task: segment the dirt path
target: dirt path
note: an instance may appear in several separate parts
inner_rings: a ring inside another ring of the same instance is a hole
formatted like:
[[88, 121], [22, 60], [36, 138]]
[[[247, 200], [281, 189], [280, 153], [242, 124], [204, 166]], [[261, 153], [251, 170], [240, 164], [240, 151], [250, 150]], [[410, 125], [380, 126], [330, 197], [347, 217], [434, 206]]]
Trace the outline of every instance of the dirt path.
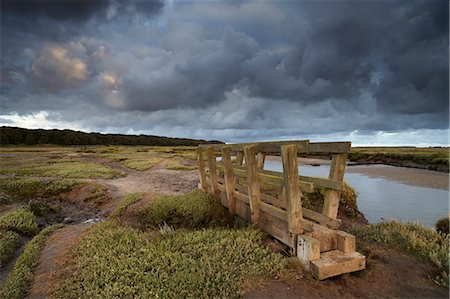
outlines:
[[380, 249], [374, 248], [368, 254], [367, 269], [358, 273], [348, 274], [322, 281], [316, 281], [308, 274], [303, 272], [296, 279], [271, 281], [265, 285], [246, 292], [243, 298], [359, 298], [449, 298], [448, 289], [434, 285], [429, 278], [436, 275], [434, 267], [413, 257], [401, 254], [386, 248]]
[[43, 250], [41, 253], [38, 264], [34, 271], [33, 280], [28, 294], [28, 298], [47, 298], [51, 294], [52, 286], [56, 285], [56, 281], [59, 281], [65, 277], [61, 275], [64, 268], [65, 263], [70, 256], [73, 248], [82, 238], [90, 227], [92, 224], [79, 224], [68, 226], [58, 230], [47, 239]]

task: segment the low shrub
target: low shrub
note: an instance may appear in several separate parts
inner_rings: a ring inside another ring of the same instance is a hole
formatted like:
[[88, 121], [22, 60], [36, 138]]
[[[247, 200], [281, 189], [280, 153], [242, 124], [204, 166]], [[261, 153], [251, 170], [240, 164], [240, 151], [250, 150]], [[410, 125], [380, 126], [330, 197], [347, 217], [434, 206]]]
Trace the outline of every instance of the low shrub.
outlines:
[[27, 208], [21, 208], [16, 210], [15, 210], [4, 215], [0, 216], [0, 229], [9, 230], [28, 235], [34, 235], [38, 230], [38, 226], [36, 222], [36, 216]]
[[415, 254], [427, 259], [434, 263], [440, 269], [442, 274], [434, 279], [437, 284], [448, 286], [449, 262], [449, 244], [448, 235], [441, 234], [420, 224], [410, 223], [405, 224], [394, 221], [388, 221], [353, 229], [352, 233], [356, 235], [357, 239], [384, 244], [392, 246], [407, 253]]
[[11, 299], [27, 297], [26, 296], [29, 284], [32, 278], [32, 272], [38, 261], [38, 258], [41, 251], [48, 236], [63, 225], [54, 225], [43, 230], [30, 241], [25, 246], [24, 250], [17, 260], [12, 270], [9, 274], [3, 287], [0, 291], [0, 298]]
[[12, 231], [0, 230], [0, 269], [2, 269], [14, 254], [16, 250], [20, 247], [21, 243], [21, 238], [19, 234], [15, 232]]
[[60, 298], [231, 298], [242, 296], [244, 280], [251, 277], [274, 277], [283, 267], [282, 255], [273, 253], [261, 245], [262, 233], [251, 228], [237, 230], [218, 228], [212, 228], [196, 231], [177, 230], [169, 234], [161, 235], [155, 232], [145, 232], [113, 222], [104, 222], [95, 225], [75, 249], [75, 259], [72, 263], [71, 274], [59, 287], [52, 297]]
[[41, 202], [32, 202], [28, 205], [29, 209], [34, 215], [44, 217], [48, 215], [50, 213], [59, 213], [61, 209], [61, 207], [54, 205]]
[[444, 234], [449, 234], [449, 217], [445, 217], [438, 220], [435, 225], [437, 231]]
[[188, 194], [175, 196], [165, 196], [157, 197], [145, 207], [137, 212], [140, 223], [146, 226], [156, 226], [166, 224], [173, 226], [177, 228], [181, 227], [188, 228], [197, 228], [214, 225], [226, 225], [232, 222], [232, 218], [221, 204], [215, 200], [208, 194], [200, 190], [196, 190]]
[[110, 216], [114, 218], [116, 217], [120, 217], [125, 211], [128, 206], [142, 199], [145, 193], [141, 192], [137, 192], [135, 193], [127, 194], [121, 201], [117, 208], [112, 212]]

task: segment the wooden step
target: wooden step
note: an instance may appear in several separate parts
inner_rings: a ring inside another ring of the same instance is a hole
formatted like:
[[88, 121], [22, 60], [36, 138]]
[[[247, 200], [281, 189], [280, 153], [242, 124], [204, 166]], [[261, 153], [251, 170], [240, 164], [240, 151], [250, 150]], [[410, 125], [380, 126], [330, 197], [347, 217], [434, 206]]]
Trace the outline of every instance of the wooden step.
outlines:
[[316, 260], [310, 261], [310, 268], [315, 277], [321, 280], [331, 277], [346, 273], [348, 273], [365, 269], [365, 256], [355, 251], [346, 253], [344, 253], [338, 250], [331, 250], [333, 251], [325, 252], [321, 253], [320, 258]]

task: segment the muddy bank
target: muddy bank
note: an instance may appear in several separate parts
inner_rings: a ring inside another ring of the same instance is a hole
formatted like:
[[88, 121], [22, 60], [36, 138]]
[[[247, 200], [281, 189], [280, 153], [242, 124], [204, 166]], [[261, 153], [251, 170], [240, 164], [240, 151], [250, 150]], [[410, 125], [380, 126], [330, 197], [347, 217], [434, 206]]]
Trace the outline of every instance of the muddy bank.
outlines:
[[[445, 190], [449, 190], [449, 173], [423, 169], [402, 167], [398, 167], [389, 165], [365, 165], [351, 164], [346, 167], [346, 173], [356, 173], [368, 176], [374, 178], [381, 178], [398, 182], [412, 186], [424, 187]], [[306, 158], [300, 157], [298, 160], [300, 165], [320, 166], [321, 165], [330, 165], [330, 160], [315, 158]], [[265, 160], [281, 163], [281, 157], [275, 156], [268, 156]]]

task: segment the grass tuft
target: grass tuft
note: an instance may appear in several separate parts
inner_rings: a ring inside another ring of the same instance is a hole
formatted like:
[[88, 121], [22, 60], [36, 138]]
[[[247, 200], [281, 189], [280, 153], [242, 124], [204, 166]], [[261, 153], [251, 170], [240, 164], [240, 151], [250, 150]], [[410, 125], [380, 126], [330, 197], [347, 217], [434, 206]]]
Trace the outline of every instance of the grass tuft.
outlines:
[[449, 217], [445, 217], [438, 220], [435, 225], [437, 231], [444, 234], [449, 234], [449, 222], [450, 218]]
[[16, 250], [20, 247], [21, 243], [21, 238], [19, 234], [15, 232], [12, 231], [0, 230], [0, 269], [2, 269], [14, 254]]
[[173, 158], [168, 162], [167, 169], [172, 170], [193, 170], [197, 169], [197, 166], [193, 165], [191, 165], [183, 164], [183, 161], [181, 159], [177, 158]]
[[110, 216], [114, 218], [122, 216], [128, 206], [140, 200], [144, 197], [144, 193], [142, 192], [137, 192], [135, 193], [127, 194], [121, 201], [118, 207], [112, 212]]
[[145, 207], [138, 211], [139, 222], [145, 226], [152, 226], [156, 227], [160, 225], [167, 224], [178, 228], [182, 227], [187, 228], [197, 228], [214, 225], [225, 225], [231, 221], [231, 217], [227, 212], [223, 206], [206, 193], [200, 190], [196, 190], [185, 195], [171, 196], [165, 196], [157, 197]]
[[76, 181], [64, 179], [57, 179], [49, 180], [29, 178], [5, 177], [0, 177], [0, 192], [16, 197], [21, 198], [33, 197], [38, 196], [47, 196], [56, 195], [63, 192], [67, 192], [71, 190], [82, 183]]
[[11, 299], [27, 297], [26, 296], [29, 284], [32, 278], [32, 272], [38, 261], [38, 258], [41, 251], [48, 236], [63, 225], [54, 225], [43, 230], [30, 241], [25, 246], [24, 250], [17, 260], [14, 267], [8, 276], [6, 282], [0, 292], [0, 298]]
[[36, 222], [36, 218], [34, 214], [27, 208], [21, 208], [0, 216], [0, 229], [9, 230], [28, 235], [34, 235], [38, 230], [38, 226]]
[[281, 255], [272, 253], [260, 245], [262, 233], [252, 229], [234, 230], [219, 228], [191, 231], [179, 230], [169, 234], [160, 235], [154, 232], [145, 232], [113, 222], [104, 222], [95, 225], [75, 249], [74, 268], [66, 281], [58, 287], [53, 296], [57, 298], [210, 298], [217, 297], [224, 298], [241, 296], [243, 283], [246, 278], [257, 276], [266, 277], [274, 277], [283, 266]]
[[405, 224], [394, 221], [388, 221], [353, 229], [352, 233], [355, 234], [358, 239], [366, 241], [379, 243], [388, 245], [410, 254], [415, 254], [427, 259], [436, 265], [440, 269], [442, 274], [433, 280], [440, 285], [448, 286], [449, 262], [449, 236], [445, 234], [441, 234], [420, 224], [410, 223]]

